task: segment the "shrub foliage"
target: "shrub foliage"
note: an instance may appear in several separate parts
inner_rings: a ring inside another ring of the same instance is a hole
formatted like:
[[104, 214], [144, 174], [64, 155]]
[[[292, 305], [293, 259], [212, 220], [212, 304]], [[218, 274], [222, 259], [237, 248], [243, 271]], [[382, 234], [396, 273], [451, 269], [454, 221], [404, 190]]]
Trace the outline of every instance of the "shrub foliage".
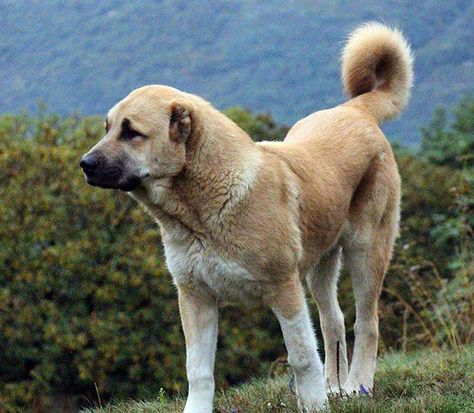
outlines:
[[[37, 117], [4, 115], [0, 120], [0, 357], [0, 405], [7, 410], [29, 406], [45, 411], [60, 396], [95, 401], [98, 393], [102, 398], [138, 396], [157, 393], [161, 387], [169, 391], [184, 391], [184, 343], [180, 327], [175, 290], [163, 262], [158, 228], [136, 203], [123, 193], [93, 189], [86, 184], [78, 167], [79, 157], [102, 136], [102, 120], [95, 118], [62, 118], [41, 113]], [[457, 346], [472, 339], [473, 286], [472, 230], [473, 222], [472, 168], [460, 165], [458, 158], [450, 152], [448, 161], [441, 161], [440, 144], [425, 142], [426, 156], [401, 151], [398, 157], [404, 184], [402, 228], [392, 267], [387, 277], [381, 304], [382, 350], [393, 348], [410, 349], [423, 344]], [[268, 371], [269, 364], [285, 353], [278, 326], [268, 308], [240, 309], [231, 305], [223, 307], [220, 325], [217, 377], [218, 385], [225, 386]], [[228, 114], [259, 139], [281, 139], [287, 130], [275, 124], [269, 115], [254, 116], [244, 109], [234, 108]], [[341, 300], [349, 322], [354, 321], [349, 279], [345, 276], [341, 283]], [[454, 128], [444, 131], [439, 122], [424, 133], [426, 137], [454, 135]], [[463, 128], [463, 139], [473, 139], [474, 128]], [[458, 111], [468, 110], [465, 103]], [[464, 151], [468, 144], [458, 144]]]

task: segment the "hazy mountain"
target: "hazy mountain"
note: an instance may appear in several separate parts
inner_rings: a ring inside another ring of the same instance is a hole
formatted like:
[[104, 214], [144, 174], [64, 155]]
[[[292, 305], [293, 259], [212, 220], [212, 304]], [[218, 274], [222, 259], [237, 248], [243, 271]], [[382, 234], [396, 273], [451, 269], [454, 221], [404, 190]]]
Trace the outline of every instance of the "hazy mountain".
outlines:
[[339, 76], [339, 54], [344, 37], [359, 23], [369, 20], [379, 20], [402, 27], [416, 51], [416, 84], [411, 105], [400, 120], [389, 125], [386, 129], [390, 135], [408, 143], [419, 140], [419, 127], [427, 123], [435, 106], [451, 106], [461, 95], [474, 91], [474, 2], [470, 0], [443, 2], [437, 0], [401, 1], [313, 1], [295, 0], [159, 1], [143, 0], [134, 2], [121, 0], [90, 1], [0, 0], [0, 112], [34, 108], [39, 100], [45, 101], [51, 111], [66, 113], [77, 111], [86, 114], [105, 114], [109, 107], [135, 87], [151, 83], [168, 84], [203, 96], [220, 108], [241, 105], [257, 111], [270, 111], [278, 121], [290, 124], [315, 110], [335, 105], [343, 99]]

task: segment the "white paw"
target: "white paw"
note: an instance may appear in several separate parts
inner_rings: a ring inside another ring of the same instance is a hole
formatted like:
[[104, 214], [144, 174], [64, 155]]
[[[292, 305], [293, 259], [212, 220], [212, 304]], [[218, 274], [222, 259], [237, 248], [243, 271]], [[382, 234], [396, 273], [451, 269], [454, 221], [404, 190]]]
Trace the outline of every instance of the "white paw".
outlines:
[[344, 384], [342, 391], [343, 395], [348, 397], [355, 396], [364, 396], [371, 397], [372, 395], [372, 389], [369, 387], [362, 384], [346, 384], [345, 386]]
[[298, 399], [298, 407], [300, 412], [303, 413], [315, 413], [325, 411], [328, 405], [328, 399], [326, 395], [322, 397], [314, 400], [308, 401], [304, 401], [304, 402], [300, 399]]

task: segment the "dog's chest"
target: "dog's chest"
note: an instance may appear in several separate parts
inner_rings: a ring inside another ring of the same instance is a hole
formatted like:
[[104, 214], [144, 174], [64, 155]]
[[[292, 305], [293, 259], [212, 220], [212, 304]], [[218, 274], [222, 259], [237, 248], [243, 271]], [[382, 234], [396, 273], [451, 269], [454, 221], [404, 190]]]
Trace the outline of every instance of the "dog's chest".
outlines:
[[202, 241], [196, 240], [185, 242], [164, 242], [167, 265], [176, 284], [191, 285], [196, 288], [201, 288], [209, 291], [219, 299], [248, 301], [257, 298], [261, 295], [261, 286], [257, 279], [246, 269], [233, 260], [224, 258], [216, 249]]

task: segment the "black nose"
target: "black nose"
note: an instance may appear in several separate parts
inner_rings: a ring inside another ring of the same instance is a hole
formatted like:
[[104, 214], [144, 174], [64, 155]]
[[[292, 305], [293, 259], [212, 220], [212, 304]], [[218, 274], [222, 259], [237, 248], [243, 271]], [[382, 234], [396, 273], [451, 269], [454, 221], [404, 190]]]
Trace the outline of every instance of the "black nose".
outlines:
[[80, 167], [85, 171], [92, 171], [96, 169], [98, 165], [98, 159], [96, 155], [92, 154], [88, 154], [84, 156], [83, 156], [80, 162]]

